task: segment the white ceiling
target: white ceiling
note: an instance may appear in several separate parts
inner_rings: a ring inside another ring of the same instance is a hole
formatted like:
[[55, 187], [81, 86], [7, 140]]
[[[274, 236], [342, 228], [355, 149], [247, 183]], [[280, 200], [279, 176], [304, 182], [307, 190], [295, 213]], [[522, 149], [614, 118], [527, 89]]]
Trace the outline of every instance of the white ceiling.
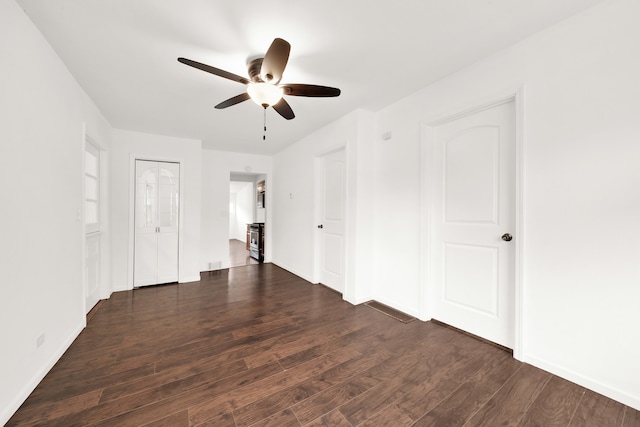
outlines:
[[[295, 0], [273, 0], [265, 2], [237, 0], [16, 0], [48, 40], [80, 84], [114, 127], [157, 134], [201, 139], [205, 148], [261, 154], [272, 154], [319, 128], [358, 108], [376, 111], [437, 80], [593, 5], [602, 0], [328, 0], [314, 2]], [[214, 105], [244, 91], [245, 86], [181, 64], [176, 59], [182, 56], [247, 77], [246, 63], [249, 58], [263, 55], [275, 37], [285, 38], [292, 46], [289, 61], [281, 83], [305, 83], [339, 87], [343, 93], [337, 98], [286, 97], [297, 117], [287, 122], [272, 109], [267, 110], [267, 142], [262, 141], [263, 109], [250, 101], [222, 110], [213, 109]]]

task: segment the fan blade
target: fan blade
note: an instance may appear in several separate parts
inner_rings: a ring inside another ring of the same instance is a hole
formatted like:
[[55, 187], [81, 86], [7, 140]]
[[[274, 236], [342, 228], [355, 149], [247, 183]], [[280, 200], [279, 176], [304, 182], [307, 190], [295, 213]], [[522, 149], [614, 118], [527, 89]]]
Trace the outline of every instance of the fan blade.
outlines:
[[283, 99], [281, 99], [278, 103], [274, 104], [273, 107], [281, 116], [288, 120], [294, 119], [295, 115], [292, 109], [288, 103]]
[[246, 92], [241, 94], [224, 101], [215, 106], [216, 109], [223, 109], [232, 106], [250, 99], [250, 96]]
[[260, 72], [263, 81], [269, 83], [277, 84], [281, 79], [289, 57], [290, 49], [290, 44], [286, 41], [276, 37], [267, 51], [263, 60]]
[[178, 58], [178, 61], [184, 64], [201, 70], [221, 77], [241, 83], [245, 85], [249, 83], [248, 79], [226, 71], [195, 61], [184, 58]]
[[338, 97], [341, 93], [340, 89], [336, 88], [323, 86], [303, 84], [286, 84], [281, 86], [283, 89], [285, 95], [295, 96], [316, 97]]

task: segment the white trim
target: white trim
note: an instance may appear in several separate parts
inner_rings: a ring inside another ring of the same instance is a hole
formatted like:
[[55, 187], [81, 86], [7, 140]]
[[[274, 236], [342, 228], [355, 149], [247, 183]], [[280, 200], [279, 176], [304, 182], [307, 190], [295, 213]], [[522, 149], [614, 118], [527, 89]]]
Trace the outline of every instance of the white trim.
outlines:
[[294, 268], [292, 268], [288, 267], [285, 263], [281, 263], [277, 261], [272, 261], [271, 264], [283, 269], [292, 274], [314, 285], [318, 284], [320, 282], [315, 281], [310, 277], [300, 272]]
[[[322, 176], [322, 156], [326, 154], [316, 154], [313, 159], [314, 188], [313, 195], [313, 205], [314, 215], [312, 227], [313, 227], [313, 266], [311, 278], [310, 282], [315, 284], [320, 283], [321, 273], [320, 274], [322, 255], [321, 257], [322, 243], [318, 232], [317, 227], [321, 220], [322, 196], [321, 194], [322, 190], [321, 182]], [[301, 277], [299, 273], [293, 273]]]
[[102, 195], [101, 204], [100, 220], [101, 244], [100, 249], [101, 253], [100, 266], [101, 270], [100, 299], [106, 299], [110, 298], [113, 288], [111, 280], [111, 272], [110, 229], [109, 225], [110, 219], [110, 193], [109, 180], [110, 176], [109, 161], [109, 150], [98, 144], [100, 148], [100, 190]]
[[[86, 315], [92, 307], [87, 307], [87, 297], [86, 292], [87, 286], [85, 273], [86, 269], [86, 238], [96, 234], [100, 235], [99, 283], [98, 288], [98, 300], [110, 298], [112, 291], [110, 276], [110, 266], [109, 221], [109, 191], [108, 182], [109, 178], [108, 159], [108, 152], [103, 144], [102, 144], [87, 131], [87, 124], [83, 122], [81, 148], [82, 152], [81, 169], [82, 201], [79, 211], [83, 233], [81, 253], [83, 300], [83, 316], [86, 324]], [[98, 219], [99, 225], [98, 230], [91, 230], [87, 231], [85, 211], [85, 154], [88, 145], [98, 152]]]
[[568, 380], [574, 383], [608, 397], [632, 408], [640, 408], [640, 398], [596, 380], [547, 361], [530, 355], [524, 355], [523, 361], [552, 374]]
[[515, 241], [515, 266], [514, 311], [514, 345], [513, 354], [515, 359], [522, 360], [524, 352], [524, 253], [524, 242], [526, 238], [524, 228], [524, 218], [525, 188], [524, 184], [525, 168], [525, 98], [525, 89], [522, 85], [515, 93], [513, 98], [515, 103], [516, 127], [516, 213], [515, 233], [518, 237]]
[[421, 122], [420, 125], [420, 143], [419, 147], [420, 157], [420, 195], [419, 242], [419, 279], [420, 281], [418, 306], [419, 312], [417, 317], [423, 321], [431, 320], [432, 309], [428, 291], [429, 283], [431, 283], [431, 256], [429, 232], [431, 228], [431, 222], [430, 207], [432, 203], [431, 188], [430, 184], [433, 180], [433, 144], [425, 142], [431, 140], [433, 131], [431, 127]]
[[182, 283], [197, 282], [201, 281], [201, 276], [199, 275], [197, 276], [191, 276], [179, 277], [178, 283]]
[[81, 221], [82, 228], [81, 251], [81, 268], [82, 298], [83, 328], [86, 327], [86, 314], [88, 313], [87, 302], [87, 281], [85, 272], [86, 270], [86, 255], [87, 251], [85, 223], [85, 216], [84, 212], [85, 208], [85, 166], [86, 146], [88, 138], [86, 126], [85, 122], [82, 125], [81, 146], [81, 173], [80, 177], [81, 181], [81, 203], [77, 213], [77, 220]]
[[[38, 370], [28, 383], [23, 386], [14, 396], [13, 400], [4, 409], [0, 411], [0, 425], [4, 425], [18, 410], [21, 406], [58, 361], [69, 348], [82, 331], [86, 325], [83, 323], [74, 328], [70, 336], [67, 337], [55, 351], [51, 353], [45, 364]], [[86, 321], [86, 316], [82, 315], [83, 319]]]
[[431, 300], [433, 277], [433, 270], [430, 264], [430, 250], [431, 244], [430, 237], [431, 217], [430, 213], [431, 199], [431, 191], [430, 184], [433, 180], [433, 128], [444, 123], [509, 102], [514, 101], [516, 120], [516, 138], [515, 142], [516, 168], [515, 174], [516, 186], [515, 232], [517, 237], [514, 241], [515, 247], [515, 275], [513, 309], [514, 307], [514, 341], [513, 356], [518, 360], [522, 360], [523, 356], [524, 329], [523, 324], [523, 274], [524, 210], [524, 134], [524, 86], [498, 94], [482, 102], [477, 103], [458, 109], [454, 112], [439, 115], [420, 122], [420, 255], [419, 319], [424, 320], [430, 320], [433, 309]]
[[167, 157], [151, 155], [144, 155], [137, 153], [130, 153], [130, 159], [129, 182], [129, 209], [128, 232], [128, 254], [127, 277], [127, 287], [125, 290], [133, 289], [134, 285], [135, 221], [135, 168], [136, 160], [175, 163], [179, 163], [180, 182], [178, 238], [178, 283], [197, 281], [201, 280], [200, 277], [194, 278], [194, 276], [188, 277], [182, 277], [180, 276], [184, 269], [184, 234], [185, 184], [184, 171], [185, 159], [177, 157]]

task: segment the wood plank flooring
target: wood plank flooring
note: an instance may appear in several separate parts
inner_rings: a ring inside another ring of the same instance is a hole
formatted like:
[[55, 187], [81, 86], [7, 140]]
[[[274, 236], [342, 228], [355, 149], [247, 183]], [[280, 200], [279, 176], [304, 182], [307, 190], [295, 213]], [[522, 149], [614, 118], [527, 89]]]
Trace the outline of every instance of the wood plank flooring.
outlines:
[[310, 284], [270, 263], [204, 273], [200, 283], [160, 286], [115, 293], [98, 307], [86, 328], [9, 422], [7, 426], [201, 426], [502, 426], [640, 426], [640, 412], [512, 358], [506, 351], [438, 323], [415, 321], [404, 324], [366, 305], [353, 306], [341, 300], [340, 295], [322, 286]]

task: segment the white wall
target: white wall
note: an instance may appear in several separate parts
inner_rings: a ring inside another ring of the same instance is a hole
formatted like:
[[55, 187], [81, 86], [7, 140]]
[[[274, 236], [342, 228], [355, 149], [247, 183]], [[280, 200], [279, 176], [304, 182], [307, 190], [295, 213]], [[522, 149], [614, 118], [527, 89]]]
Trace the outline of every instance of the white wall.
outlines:
[[115, 290], [133, 289], [133, 267], [132, 263], [133, 241], [133, 227], [132, 229], [134, 162], [135, 158], [163, 161], [181, 161], [181, 196], [182, 206], [179, 235], [179, 282], [200, 281], [198, 260], [199, 256], [201, 226], [200, 222], [201, 208], [201, 142], [197, 140], [156, 135], [115, 129], [113, 135], [110, 176], [111, 181], [111, 217], [113, 282]]
[[256, 202], [255, 186], [251, 183], [246, 183], [248, 184], [236, 194], [236, 206], [237, 228], [236, 238], [242, 241], [246, 241], [246, 224], [254, 222], [254, 214]]
[[640, 101], [640, 28], [637, 24], [640, 2], [633, 0], [618, 0], [604, 3], [431, 86], [379, 112], [377, 133], [392, 131], [392, 140], [375, 142], [375, 273], [376, 299], [417, 315], [420, 311], [421, 285], [419, 271], [419, 229], [420, 122], [475, 106], [524, 85], [524, 109], [524, 235], [515, 237], [524, 240], [523, 280], [524, 292], [524, 360], [640, 409], [640, 342], [637, 338], [640, 321], [640, 270], [637, 258], [640, 251]]
[[373, 239], [372, 230], [374, 217], [372, 195], [373, 151], [369, 148], [371, 144], [372, 114], [364, 111], [356, 111], [306, 137], [274, 156], [274, 178], [271, 185], [267, 184], [267, 194], [273, 193], [274, 219], [273, 228], [275, 236], [273, 262], [313, 283], [318, 283], [316, 247], [318, 217], [315, 187], [316, 160], [321, 156], [340, 147], [346, 147], [347, 169], [347, 213], [346, 230], [347, 252], [344, 298], [353, 303], [366, 302], [372, 295], [371, 259], [373, 254]]
[[[358, 303], [371, 297], [416, 316], [424, 315], [426, 283], [421, 283], [420, 265], [421, 123], [489, 102], [524, 87], [524, 236], [523, 272], [524, 302], [522, 359], [634, 407], [640, 409], [640, 341], [635, 340], [640, 319], [640, 272], [636, 258], [640, 250], [640, 167], [640, 102], [640, 51], [639, 2], [631, 0], [609, 1], [428, 87], [375, 114], [351, 114], [306, 137], [274, 156], [274, 262], [313, 283], [317, 278], [313, 244], [315, 237], [314, 158], [347, 143], [349, 202], [347, 284], [344, 299]], [[392, 138], [383, 142], [381, 134], [391, 132]]]
[[[199, 264], [200, 271], [211, 270], [210, 264], [219, 265], [223, 269], [229, 267], [229, 185], [231, 172], [265, 174], [268, 182], [272, 172], [272, 158], [267, 156], [217, 151], [205, 149], [201, 151], [202, 181], [201, 198], [202, 202], [200, 251]], [[272, 214], [271, 210], [267, 208], [266, 222], [265, 262], [269, 262], [271, 258], [271, 245], [272, 237], [270, 231], [270, 226]], [[269, 207], [271, 194], [267, 191], [267, 205]]]
[[253, 182], [236, 182], [232, 189], [235, 188], [235, 191], [231, 191], [230, 196], [230, 202], [235, 208], [235, 212], [230, 218], [229, 238], [244, 241], [246, 240], [246, 225], [254, 222], [255, 196]]
[[[0, 324], [18, 326], [0, 329], [4, 363], [0, 369], [0, 422], [6, 421], [84, 326], [82, 282], [82, 226], [75, 218], [82, 206], [82, 126], [110, 152], [112, 261], [114, 289], [130, 289], [130, 204], [131, 154], [185, 160], [183, 278], [193, 278], [215, 260], [228, 267], [229, 172], [250, 172], [267, 174], [267, 259], [313, 282], [317, 277], [313, 246], [316, 228], [314, 165], [316, 157], [346, 144], [348, 169], [347, 280], [344, 299], [356, 303], [374, 298], [412, 314], [420, 315], [424, 286], [419, 273], [420, 122], [473, 106], [525, 85], [524, 236], [524, 299], [524, 360], [640, 409], [640, 342], [635, 339], [640, 321], [640, 272], [636, 258], [640, 250], [640, 167], [640, 102], [639, 26], [640, 3], [634, 0], [611, 0], [416, 93], [376, 114], [358, 110], [305, 138], [273, 157], [202, 150], [198, 141], [121, 131], [112, 130], [29, 20], [12, 0], [0, 0], [0, 133], [0, 191], [4, 199], [1, 219], [12, 226], [4, 230], [0, 258], [3, 281], [12, 285], [0, 287]], [[45, 343], [36, 350], [35, 339], [44, 331]], [[380, 134], [390, 131], [393, 138], [382, 142]]]
[[[5, 226], [2, 232], [0, 251], [0, 347], [0, 425], [4, 424], [68, 347], [85, 325], [82, 252], [83, 242], [82, 212], [83, 204], [83, 126], [106, 149], [111, 143], [111, 127], [74, 79], [43, 37], [13, 0], [0, 0], [0, 122], [0, 193], [2, 197], [0, 219]], [[44, 343], [36, 349], [36, 339], [44, 333]]]

